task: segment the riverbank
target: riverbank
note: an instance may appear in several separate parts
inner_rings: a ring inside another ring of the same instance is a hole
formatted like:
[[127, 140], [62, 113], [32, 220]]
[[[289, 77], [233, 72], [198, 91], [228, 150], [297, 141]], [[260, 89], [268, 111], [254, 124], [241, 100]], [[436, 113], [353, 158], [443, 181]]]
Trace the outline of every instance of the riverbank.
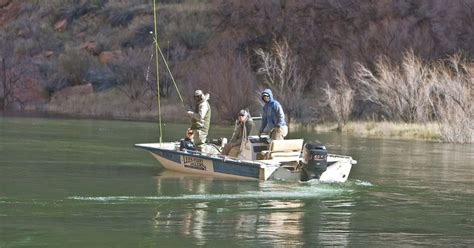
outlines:
[[[157, 101], [152, 99], [132, 100], [128, 97], [122, 91], [117, 88], [112, 88], [107, 90], [83, 95], [62, 96], [53, 98], [45, 108], [46, 112], [61, 115], [65, 115], [73, 117], [78, 116], [82, 118], [116, 119], [121, 120], [152, 121], [158, 121]], [[161, 118], [167, 122], [174, 122], [183, 123], [188, 121], [187, 116], [180, 114], [187, 111], [182, 103], [177, 100], [161, 99]]]
[[[387, 138], [404, 139], [422, 140], [441, 141], [441, 131], [438, 123], [429, 123], [423, 124], [411, 123], [380, 122], [370, 121], [353, 121], [346, 124], [341, 131], [342, 134], [360, 137]], [[0, 112], [0, 116], [13, 117], [30, 117], [47, 118], [70, 119], [87, 119], [110, 120], [119, 120], [149, 122], [157, 122], [158, 118], [155, 113], [150, 112], [147, 116], [136, 114], [109, 114], [103, 113], [99, 115], [91, 113], [69, 113], [65, 111], [60, 112], [48, 111], [39, 112], [37, 111], [25, 111], [21, 112], [17, 111], [15, 112]], [[306, 131], [319, 133], [336, 132], [337, 127], [337, 123], [326, 123], [310, 124], [290, 123], [290, 132]], [[188, 120], [183, 116], [180, 117], [179, 112], [173, 111], [173, 106], [167, 106], [163, 112], [165, 116], [162, 120], [165, 123], [187, 123]], [[231, 125], [228, 123], [216, 122], [217, 125]]]
[[[424, 124], [420, 123], [406, 123], [388, 122], [384, 121], [380, 122], [370, 121], [353, 121], [346, 124], [341, 131], [341, 133], [354, 136], [361, 137], [390, 138], [403, 139], [424, 140], [441, 141], [441, 133], [440, 126], [436, 123], [428, 123]], [[292, 123], [291, 130], [296, 131], [301, 130], [319, 132], [336, 132], [337, 128], [337, 123], [324, 123], [313, 125], [305, 125], [297, 123]]]

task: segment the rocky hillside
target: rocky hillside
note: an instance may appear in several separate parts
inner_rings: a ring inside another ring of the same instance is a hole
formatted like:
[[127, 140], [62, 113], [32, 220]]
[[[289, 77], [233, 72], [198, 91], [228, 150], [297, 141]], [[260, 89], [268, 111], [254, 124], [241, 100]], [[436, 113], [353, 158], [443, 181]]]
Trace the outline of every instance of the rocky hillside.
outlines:
[[[303, 113], [307, 115], [325, 115], [324, 104], [319, 100], [323, 86], [337, 84], [338, 73], [346, 74], [350, 88], [358, 88], [351, 80], [355, 64], [360, 63], [374, 70], [376, 58], [385, 56], [394, 63], [400, 63], [405, 52], [411, 50], [414, 54], [427, 61], [446, 58], [458, 52], [471, 63], [474, 52], [474, 1], [466, 0], [453, 1], [435, 0], [429, 1], [407, 0], [402, 1], [308, 0], [295, 1], [225, 0], [157, 0], [159, 43], [184, 96], [197, 87], [210, 92], [220, 118], [230, 120], [240, 107], [256, 108], [255, 91], [265, 85], [267, 78], [261, 73], [262, 62], [256, 50], [270, 51], [275, 42], [285, 41], [288, 45], [303, 89], [300, 98], [308, 100], [305, 104], [320, 110]], [[12, 109], [48, 110], [49, 103], [56, 98], [66, 99], [75, 95], [85, 95], [116, 89], [123, 93], [117, 96], [142, 105], [150, 110], [154, 108], [156, 87], [154, 65], [150, 66], [153, 38], [150, 32], [153, 28], [153, 1], [68, 0], [28, 1], [0, 0], [0, 44], [1, 68], [0, 107], [5, 110]], [[177, 99], [176, 92], [165, 67], [160, 66], [160, 94], [165, 99]], [[368, 108], [363, 99], [357, 99], [352, 115], [356, 117], [371, 116], [378, 108]], [[297, 118], [303, 114], [298, 108], [308, 108], [308, 106], [296, 106], [294, 112]]]

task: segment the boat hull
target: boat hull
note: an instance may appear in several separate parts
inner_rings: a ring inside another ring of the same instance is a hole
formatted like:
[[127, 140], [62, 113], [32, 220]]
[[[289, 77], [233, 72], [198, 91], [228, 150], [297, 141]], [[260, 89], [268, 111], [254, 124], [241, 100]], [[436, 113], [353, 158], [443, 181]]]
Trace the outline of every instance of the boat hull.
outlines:
[[[292, 166], [287, 163], [269, 160], [258, 160], [254, 161], [233, 159], [226, 156], [207, 154], [195, 151], [182, 151], [176, 148], [176, 143], [153, 143], [151, 144], [137, 144], [136, 147], [143, 148], [149, 151], [160, 163], [164, 168], [172, 171], [213, 176], [239, 179], [262, 180], [272, 180], [299, 181], [301, 172], [297, 167], [298, 161], [294, 161]], [[348, 177], [354, 161], [350, 156], [328, 155], [328, 166], [326, 171], [320, 175], [319, 181], [327, 182], [345, 182]]]
[[271, 173], [279, 167], [277, 164], [271, 164], [259, 163], [251, 161], [245, 161], [234, 159], [221, 155], [204, 154], [196, 151], [182, 151], [175, 149], [175, 143], [158, 143], [154, 144], [138, 144], [134, 146], [146, 149], [158, 160], [163, 167], [169, 170], [188, 173], [207, 175], [240, 179], [266, 180], [270, 177]]

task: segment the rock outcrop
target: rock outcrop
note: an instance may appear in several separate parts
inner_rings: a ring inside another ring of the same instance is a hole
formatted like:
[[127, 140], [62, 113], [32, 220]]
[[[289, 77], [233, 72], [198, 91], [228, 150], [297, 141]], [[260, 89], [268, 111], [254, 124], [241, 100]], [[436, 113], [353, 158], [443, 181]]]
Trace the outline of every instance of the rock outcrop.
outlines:
[[3, 26], [18, 15], [20, 8], [21, 1], [5, 0], [0, 0], [0, 27]]

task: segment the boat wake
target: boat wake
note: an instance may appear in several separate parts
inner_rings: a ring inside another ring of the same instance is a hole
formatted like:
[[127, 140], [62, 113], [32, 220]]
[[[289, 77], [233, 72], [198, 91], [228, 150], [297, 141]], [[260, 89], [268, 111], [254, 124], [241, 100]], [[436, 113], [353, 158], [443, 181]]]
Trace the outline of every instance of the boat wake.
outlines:
[[358, 187], [372, 186], [373, 185], [367, 182], [357, 181], [353, 182], [353, 185], [349, 184], [322, 184], [316, 181], [308, 181], [310, 182], [301, 183], [297, 186], [293, 185], [287, 185], [287, 187], [281, 187], [281, 183], [278, 188], [271, 184], [263, 187], [258, 191], [248, 191], [240, 193], [218, 194], [191, 194], [172, 196], [71, 196], [66, 198], [70, 200], [106, 202], [152, 202], [175, 201], [210, 201], [233, 200], [283, 200], [318, 199], [328, 198], [340, 195], [349, 195]]

